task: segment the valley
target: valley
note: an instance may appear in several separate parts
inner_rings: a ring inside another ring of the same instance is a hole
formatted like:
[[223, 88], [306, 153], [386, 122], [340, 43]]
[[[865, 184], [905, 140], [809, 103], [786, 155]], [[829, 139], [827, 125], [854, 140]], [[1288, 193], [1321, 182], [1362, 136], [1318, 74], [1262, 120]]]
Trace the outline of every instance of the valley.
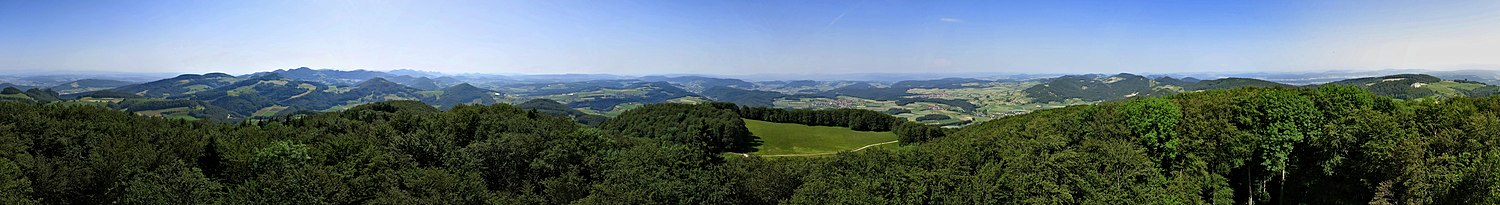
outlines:
[[757, 0], [753, 1], [403, 0], [351, 1], [290, 0], [0, 0], [0, 205], [69, 204], [428, 205], [511, 205], [1032, 204], [1061, 205], [1500, 204], [1500, 34], [1500, 0], [1420, 1], [969, 1]]
[[[651, 76], [639, 77], [572, 75], [549, 76], [453, 75], [431, 72], [410, 71], [394, 72], [295, 68], [235, 76], [221, 73], [189, 74], [155, 81], [135, 83], [116, 80], [85, 79], [69, 81], [56, 85], [18, 86], [22, 81], [4, 83], [33, 90], [25, 91], [17, 88], [0, 97], [24, 101], [100, 105], [150, 116], [171, 116], [177, 119], [227, 121], [261, 120], [300, 113], [338, 111], [367, 103], [394, 100], [419, 100], [443, 109], [462, 104], [520, 103], [540, 99], [552, 100], [584, 114], [611, 117], [644, 104], [730, 102], [747, 106], [818, 110], [851, 108], [878, 111], [930, 125], [961, 127], [998, 118], [1041, 110], [1145, 96], [1247, 87], [1309, 87], [1323, 84], [1294, 85], [1248, 78], [1226, 78], [1202, 80], [1193, 77], [1145, 76], [1124, 73], [1113, 75], [1094, 74], [1020, 78], [995, 77], [988, 80], [973, 78], [951, 78], [892, 81], [756, 81], [696, 76]], [[1399, 74], [1340, 80], [1326, 83], [1359, 86], [1381, 95], [1404, 100], [1426, 100], [1466, 96], [1480, 97], [1500, 93], [1500, 87], [1466, 79], [1445, 79], [1423, 74]], [[158, 105], [142, 108], [138, 103], [120, 104], [130, 99], [177, 103], [177, 107]]]

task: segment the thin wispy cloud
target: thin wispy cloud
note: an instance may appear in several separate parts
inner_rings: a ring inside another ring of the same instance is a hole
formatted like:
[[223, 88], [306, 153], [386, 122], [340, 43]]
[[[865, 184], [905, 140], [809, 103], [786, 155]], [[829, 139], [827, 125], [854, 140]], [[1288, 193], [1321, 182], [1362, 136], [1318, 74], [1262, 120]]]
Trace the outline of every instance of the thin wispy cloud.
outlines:
[[943, 22], [956, 23], [963, 22], [963, 20], [955, 18], [940, 18], [939, 20]]
[[831, 26], [835, 24], [840, 20], [846, 15], [847, 15], [849, 11], [847, 10], [841, 13], [829, 22], [825, 27], [827, 26]]

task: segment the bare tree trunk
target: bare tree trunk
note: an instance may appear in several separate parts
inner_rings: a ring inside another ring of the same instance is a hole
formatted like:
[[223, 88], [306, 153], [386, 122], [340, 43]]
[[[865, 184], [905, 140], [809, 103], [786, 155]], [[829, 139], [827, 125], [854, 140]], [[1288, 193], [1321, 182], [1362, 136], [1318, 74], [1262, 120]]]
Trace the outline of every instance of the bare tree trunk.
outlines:
[[1278, 200], [1278, 204], [1285, 204], [1284, 200], [1286, 197], [1284, 192], [1284, 188], [1286, 181], [1287, 183], [1286, 176], [1286, 170], [1282, 168], [1281, 174], [1281, 178], [1279, 190], [1279, 194], [1277, 198], [1276, 199]]
[[1249, 166], [1246, 166], [1246, 176], [1247, 178], [1246, 182], [1248, 195], [1247, 193], [1248, 198], [1247, 203], [1249, 205], [1255, 205], [1255, 190], [1253, 180], [1253, 173]]

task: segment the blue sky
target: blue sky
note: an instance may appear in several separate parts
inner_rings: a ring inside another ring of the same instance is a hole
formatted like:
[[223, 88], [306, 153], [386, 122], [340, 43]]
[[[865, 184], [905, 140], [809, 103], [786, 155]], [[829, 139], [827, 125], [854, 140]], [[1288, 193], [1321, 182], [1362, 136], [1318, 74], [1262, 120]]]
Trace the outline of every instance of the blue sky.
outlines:
[[1009, 73], [1220, 72], [1260, 72], [1393, 69], [1500, 69], [1500, 1], [1115, 1], [476, 1], [227, 1], [71, 1], [0, 0], [0, 72], [71, 71], [207, 72], [240, 73], [298, 67], [383, 70], [416, 69], [449, 72], [492, 73], [727, 74], [917, 73], [1005, 72]]

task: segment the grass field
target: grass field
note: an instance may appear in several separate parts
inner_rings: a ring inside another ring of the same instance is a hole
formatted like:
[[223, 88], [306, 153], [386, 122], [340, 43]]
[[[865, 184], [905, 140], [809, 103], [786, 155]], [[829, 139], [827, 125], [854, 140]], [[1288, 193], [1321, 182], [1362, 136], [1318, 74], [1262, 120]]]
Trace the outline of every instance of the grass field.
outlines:
[[252, 116], [259, 117], [270, 117], [275, 116], [275, 114], [284, 110], [289, 107], [277, 105], [272, 106], [263, 108], [253, 113]]
[[24, 94], [0, 94], [0, 99], [8, 100], [12, 99], [19, 100], [32, 100], [32, 98], [31, 97]]
[[1465, 94], [1463, 92], [1479, 88], [1486, 85], [1481, 84], [1469, 83], [1462, 83], [1451, 81], [1443, 81], [1426, 85], [1422, 87], [1428, 88], [1438, 93], [1440, 96], [1447, 97], [1463, 96]]
[[[745, 119], [746, 126], [752, 133], [763, 141], [754, 154], [761, 155], [808, 154], [833, 153], [852, 150], [868, 145], [897, 140], [897, 136], [889, 132], [874, 132], [856, 131], [842, 127], [810, 126], [787, 123], [777, 123]], [[880, 146], [894, 146], [893, 143]]]
[[191, 116], [190, 111], [194, 108], [184, 107], [179, 107], [175, 108], [163, 109], [156, 110], [152, 110], [136, 111], [135, 113], [138, 115], [152, 117], [161, 117], [169, 119], [179, 119], [194, 120], [198, 120], [198, 118]]

